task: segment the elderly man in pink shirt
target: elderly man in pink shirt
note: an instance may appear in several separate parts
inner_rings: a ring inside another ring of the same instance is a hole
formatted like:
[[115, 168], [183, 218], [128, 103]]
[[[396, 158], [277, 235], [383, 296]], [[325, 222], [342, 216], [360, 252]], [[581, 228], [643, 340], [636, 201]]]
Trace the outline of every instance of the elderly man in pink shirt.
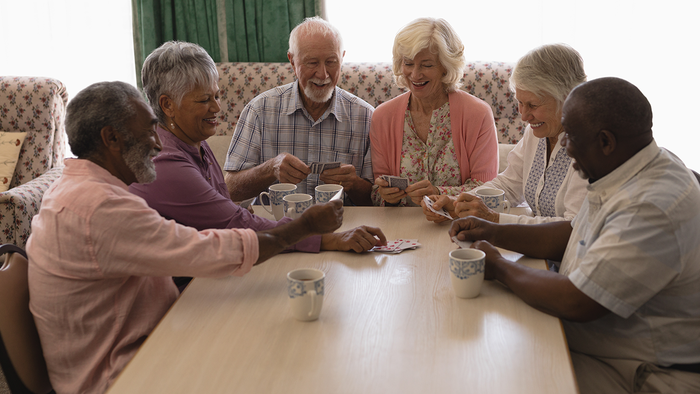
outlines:
[[119, 82], [105, 82], [92, 85], [79, 93], [68, 106], [66, 128], [72, 150], [79, 158], [67, 160], [63, 176], [50, 187], [44, 197], [41, 210], [32, 223], [32, 234], [28, 242], [30, 305], [38, 329], [52, 384], [57, 393], [101, 393], [107, 389], [178, 296], [178, 291], [171, 279], [172, 275], [216, 277], [246, 274], [254, 264], [260, 263], [306, 237], [334, 231], [342, 224], [342, 204], [338, 201], [309, 208], [300, 218], [269, 230], [256, 232], [248, 229], [197, 230], [163, 218], [142, 199], [128, 192], [128, 184], [152, 182], [156, 176], [152, 159], [162, 148], [155, 129], [158, 120], [135, 87]]

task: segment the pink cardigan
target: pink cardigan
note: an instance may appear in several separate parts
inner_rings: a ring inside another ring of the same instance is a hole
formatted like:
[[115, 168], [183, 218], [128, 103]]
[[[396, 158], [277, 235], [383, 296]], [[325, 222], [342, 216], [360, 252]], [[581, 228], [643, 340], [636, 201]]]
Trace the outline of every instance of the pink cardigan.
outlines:
[[[461, 90], [457, 90], [449, 94], [451, 126], [456, 155], [460, 166], [461, 180], [462, 185], [470, 178], [484, 182], [491, 181], [498, 173], [498, 144], [494, 120], [491, 107], [483, 101]], [[377, 107], [372, 117], [370, 133], [372, 163], [374, 178], [384, 175], [399, 176], [405, 114], [411, 92], [407, 92]]]

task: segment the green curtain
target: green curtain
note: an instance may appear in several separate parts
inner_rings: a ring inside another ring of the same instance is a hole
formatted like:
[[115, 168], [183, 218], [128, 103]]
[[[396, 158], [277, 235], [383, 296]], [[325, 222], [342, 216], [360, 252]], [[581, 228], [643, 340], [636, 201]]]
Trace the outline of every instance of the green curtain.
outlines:
[[288, 37], [291, 30], [306, 17], [317, 15], [323, 16], [323, 0], [132, 0], [135, 59], [137, 76], [140, 85], [141, 68], [144, 60], [152, 51], [166, 41], [177, 40], [197, 43], [207, 51], [215, 62], [287, 62]]

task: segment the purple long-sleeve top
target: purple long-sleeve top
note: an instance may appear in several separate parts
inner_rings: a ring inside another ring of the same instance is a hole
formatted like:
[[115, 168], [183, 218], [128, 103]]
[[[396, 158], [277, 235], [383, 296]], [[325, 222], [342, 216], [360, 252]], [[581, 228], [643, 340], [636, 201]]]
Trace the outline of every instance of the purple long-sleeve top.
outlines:
[[[154, 159], [157, 175], [156, 181], [149, 184], [130, 184], [129, 190], [147, 201], [148, 205], [157, 211], [164, 217], [198, 230], [234, 228], [248, 228], [258, 231], [272, 228], [292, 220], [286, 217], [279, 221], [268, 220], [253, 214], [231, 201], [220, 166], [206, 141], [201, 141], [201, 155], [196, 148], [185, 143], [159, 125], [156, 129], [161, 141], [163, 149], [159, 155]], [[288, 250], [294, 250], [308, 252], [316, 252], [320, 250], [321, 236], [312, 236], [298, 243]]]

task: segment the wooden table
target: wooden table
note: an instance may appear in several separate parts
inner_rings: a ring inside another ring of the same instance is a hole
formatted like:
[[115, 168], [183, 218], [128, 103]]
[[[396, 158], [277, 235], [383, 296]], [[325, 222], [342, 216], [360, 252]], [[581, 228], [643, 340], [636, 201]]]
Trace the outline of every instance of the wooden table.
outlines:
[[[381, 227], [388, 239], [418, 239], [422, 247], [397, 254], [325, 252], [319, 254], [291, 253], [276, 256], [242, 277], [194, 280], [163, 319], [111, 388], [110, 393], [521, 393], [576, 393], [577, 389], [569, 354], [560, 321], [528, 306], [498, 282], [485, 281], [480, 296], [474, 299], [456, 299], [451, 286], [448, 267], [448, 252], [456, 248], [447, 235], [448, 223], [436, 225], [425, 220], [420, 208], [348, 207], [345, 211], [343, 230], [364, 224]], [[315, 267], [326, 272], [324, 304], [320, 319], [313, 322], [300, 322], [293, 319], [289, 311], [286, 290], [286, 273], [299, 267]], [[504, 251], [507, 257], [533, 267], [545, 269], [545, 262]]]

